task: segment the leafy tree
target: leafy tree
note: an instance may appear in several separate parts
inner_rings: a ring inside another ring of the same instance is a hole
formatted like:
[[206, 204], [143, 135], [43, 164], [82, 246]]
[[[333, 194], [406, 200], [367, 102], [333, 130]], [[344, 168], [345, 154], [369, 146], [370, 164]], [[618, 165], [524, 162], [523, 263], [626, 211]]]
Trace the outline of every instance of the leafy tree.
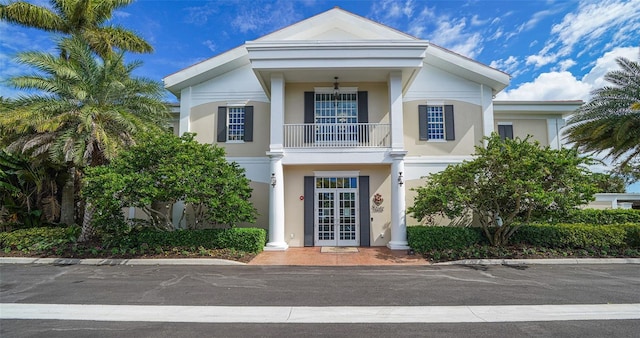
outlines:
[[199, 144], [194, 139], [194, 134], [187, 133], [180, 137], [168, 134], [160, 135], [149, 135], [128, 150], [123, 152], [108, 165], [88, 169], [83, 194], [95, 205], [100, 216], [96, 219], [104, 228], [117, 223], [124, 219], [122, 208], [133, 206], [143, 211], [154, 228], [169, 230], [173, 228], [170, 207], [161, 212], [150, 207], [153, 201], [162, 201], [170, 206], [178, 201], [184, 201], [186, 206], [183, 218], [187, 209], [193, 210], [194, 218], [186, 220], [190, 228], [196, 228], [204, 225], [225, 226], [232, 226], [240, 222], [254, 222], [256, 212], [249, 200], [252, 191], [242, 169], [235, 163], [228, 163], [225, 158], [224, 149], [210, 144]]
[[[28, 52], [19, 54], [18, 61], [39, 71], [32, 75], [15, 77], [9, 80], [15, 87], [28, 90], [33, 89], [44, 92], [21, 97], [11, 101], [9, 110], [0, 115], [0, 123], [5, 134], [13, 134], [9, 149], [27, 153], [34, 157], [47, 156], [53, 163], [60, 163], [68, 167], [71, 178], [81, 176], [85, 167], [105, 164], [124, 148], [135, 143], [135, 138], [138, 133], [149, 130], [160, 130], [168, 117], [168, 111], [161, 99], [163, 91], [161, 84], [151, 80], [132, 76], [132, 72], [141, 64], [137, 62], [124, 64], [123, 54], [112, 53], [101, 59], [96, 57], [92, 51], [80, 38], [63, 39], [58, 47], [67, 57], [57, 57], [43, 52]], [[90, 206], [86, 206], [81, 241], [91, 236], [90, 219], [92, 215]]]
[[[603, 152], [612, 160], [620, 162], [621, 171], [629, 170], [629, 165], [631, 165], [631, 171], [640, 172], [640, 63], [623, 58], [617, 58], [617, 62], [621, 69], [608, 72], [604, 78], [611, 84], [593, 91], [591, 101], [579, 108], [573, 116], [569, 119], [566, 134], [569, 141], [574, 143], [582, 152]], [[630, 176], [638, 179], [640, 175]]]
[[414, 189], [418, 193], [414, 201], [414, 205], [408, 210], [418, 221], [432, 215], [441, 214], [453, 219], [472, 212], [476, 215], [478, 220], [491, 244], [497, 246], [506, 244], [509, 238], [519, 228], [518, 221], [526, 222], [536, 215], [551, 211], [564, 211], [586, 203], [591, 200], [595, 191], [595, 187], [588, 171], [582, 164], [589, 164], [591, 159], [580, 157], [575, 149], [566, 149], [554, 150], [547, 147], [541, 147], [538, 142], [530, 142], [529, 137], [503, 140], [495, 133], [485, 139], [487, 143], [486, 147], [476, 147], [476, 159], [456, 165], [450, 165], [444, 171], [430, 175], [425, 186]]
[[626, 193], [626, 186], [624, 178], [619, 175], [614, 174], [598, 173], [593, 173], [592, 177], [597, 187], [598, 192], [603, 193]]
[[0, 4], [0, 19], [20, 25], [80, 38], [88, 43], [92, 50], [104, 57], [115, 49], [144, 53], [152, 52], [153, 48], [143, 39], [132, 32], [122, 27], [104, 24], [112, 17], [113, 11], [131, 4], [134, 0], [50, 0], [51, 9], [22, 1], [12, 2], [8, 4]]

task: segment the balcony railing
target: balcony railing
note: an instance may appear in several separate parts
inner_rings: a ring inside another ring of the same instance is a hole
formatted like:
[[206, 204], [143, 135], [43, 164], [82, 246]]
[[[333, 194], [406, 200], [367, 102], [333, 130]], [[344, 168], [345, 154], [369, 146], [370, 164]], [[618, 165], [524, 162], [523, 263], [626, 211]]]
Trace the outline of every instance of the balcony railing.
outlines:
[[284, 148], [347, 148], [351, 147], [380, 148], [385, 148], [390, 147], [390, 124], [368, 123], [338, 123], [334, 124], [284, 124]]

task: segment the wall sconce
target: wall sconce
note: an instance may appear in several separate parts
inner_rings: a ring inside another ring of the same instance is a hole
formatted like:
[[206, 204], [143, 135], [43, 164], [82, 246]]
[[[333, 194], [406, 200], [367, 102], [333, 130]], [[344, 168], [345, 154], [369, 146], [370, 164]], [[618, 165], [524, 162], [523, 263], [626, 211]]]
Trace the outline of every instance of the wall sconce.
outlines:
[[275, 175], [275, 173], [272, 173], [271, 176], [271, 186], [274, 187], [276, 186], [277, 182]]
[[338, 77], [334, 77], [335, 81], [334, 83], [333, 94], [333, 99], [336, 100], [338, 99], [339, 92], [339, 88]]
[[397, 180], [399, 185], [402, 186], [404, 184], [404, 180], [402, 172], [399, 172], [399, 175]]

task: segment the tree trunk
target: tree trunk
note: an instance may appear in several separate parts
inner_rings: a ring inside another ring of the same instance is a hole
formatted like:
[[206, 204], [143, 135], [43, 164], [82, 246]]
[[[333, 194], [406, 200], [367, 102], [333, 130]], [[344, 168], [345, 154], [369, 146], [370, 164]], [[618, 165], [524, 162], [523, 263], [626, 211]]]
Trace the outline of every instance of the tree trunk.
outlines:
[[75, 224], [75, 167], [69, 165], [68, 172], [69, 176], [62, 190], [61, 207], [60, 223], [70, 225]]
[[85, 242], [91, 240], [95, 235], [95, 230], [92, 224], [92, 220], [95, 209], [90, 202], [86, 202], [85, 205], [82, 227], [81, 233], [78, 239], [78, 242]]

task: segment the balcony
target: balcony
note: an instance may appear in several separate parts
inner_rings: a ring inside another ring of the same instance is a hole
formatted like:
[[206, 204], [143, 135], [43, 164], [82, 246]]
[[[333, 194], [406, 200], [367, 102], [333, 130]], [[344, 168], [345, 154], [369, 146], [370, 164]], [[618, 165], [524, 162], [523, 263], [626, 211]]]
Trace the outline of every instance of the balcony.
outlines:
[[284, 124], [284, 147], [289, 149], [318, 148], [386, 148], [390, 147], [390, 124], [368, 123], [337, 123], [333, 124]]

